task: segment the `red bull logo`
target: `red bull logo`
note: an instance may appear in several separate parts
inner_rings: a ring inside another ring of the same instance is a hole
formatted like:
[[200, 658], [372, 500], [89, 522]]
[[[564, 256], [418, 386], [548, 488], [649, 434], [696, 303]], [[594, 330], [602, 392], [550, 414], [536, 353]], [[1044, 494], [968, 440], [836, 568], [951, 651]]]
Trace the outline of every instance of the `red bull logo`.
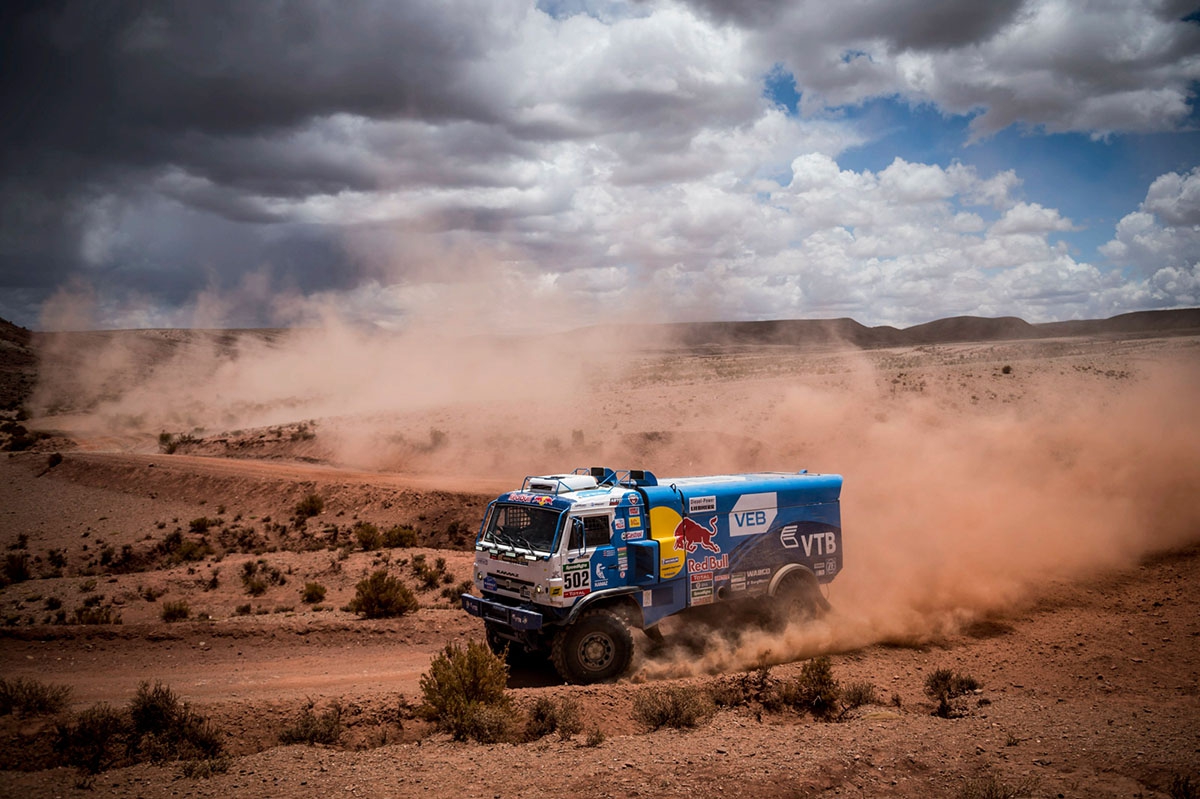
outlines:
[[674, 530], [675, 549], [683, 549], [690, 554], [695, 552], [698, 546], [710, 552], [720, 554], [721, 550], [713, 541], [713, 537], [717, 532], [717, 517], [713, 516], [707, 528], [687, 517], [682, 518]]

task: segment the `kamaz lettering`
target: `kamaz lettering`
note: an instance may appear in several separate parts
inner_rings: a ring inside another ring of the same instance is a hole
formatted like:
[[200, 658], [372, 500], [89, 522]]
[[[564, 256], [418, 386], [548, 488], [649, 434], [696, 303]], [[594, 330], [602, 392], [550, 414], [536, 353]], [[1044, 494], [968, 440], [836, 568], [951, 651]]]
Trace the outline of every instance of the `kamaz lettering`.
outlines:
[[658, 639], [658, 622], [708, 604], [712, 613], [724, 603], [765, 603], [772, 614], [785, 620], [822, 611], [829, 606], [820, 589], [842, 570], [840, 503], [841, 476], [806, 473], [766, 473], [659, 479], [649, 471], [591, 468], [564, 474], [529, 477], [520, 489], [500, 496], [489, 507], [476, 540], [474, 592], [462, 596], [463, 609], [483, 619], [486, 639], [495, 652], [522, 650], [544, 653], [567, 682], [588, 683], [618, 678], [630, 667], [634, 645], [632, 628]]

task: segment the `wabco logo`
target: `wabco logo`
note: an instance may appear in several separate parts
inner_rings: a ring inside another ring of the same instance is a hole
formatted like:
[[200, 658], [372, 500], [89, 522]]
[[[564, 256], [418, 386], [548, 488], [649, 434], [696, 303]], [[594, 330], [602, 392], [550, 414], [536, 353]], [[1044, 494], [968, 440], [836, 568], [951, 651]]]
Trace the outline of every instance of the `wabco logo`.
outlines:
[[743, 536], [767, 532], [772, 524], [777, 514], [776, 494], [772, 492], [759, 494], [747, 494], [740, 497], [729, 515], [730, 521], [730, 535], [735, 536]]

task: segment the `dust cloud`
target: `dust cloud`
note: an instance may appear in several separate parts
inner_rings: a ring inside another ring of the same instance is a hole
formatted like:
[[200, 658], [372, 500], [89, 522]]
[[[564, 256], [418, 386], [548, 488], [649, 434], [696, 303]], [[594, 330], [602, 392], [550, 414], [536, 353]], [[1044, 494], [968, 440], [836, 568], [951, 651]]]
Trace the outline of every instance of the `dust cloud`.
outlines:
[[[1034, 603], [1047, 582], [1079, 579], [1107, 569], [1134, 568], [1145, 555], [1200, 542], [1200, 430], [1194, 408], [1200, 393], [1200, 362], [1192, 356], [1142, 364], [1137, 374], [1099, 381], [1091, 369], [1054, 370], [1053, 364], [1030, 363], [1034, 373], [1015, 402], [982, 409], [936, 388], [897, 398], [880, 387], [889, 383], [863, 356], [855, 359], [853, 384], [834, 391], [797, 387], [786, 392], [751, 434], [766, 443], [755, 457], [771, 462], [786, 454], [846, 478], [842, 497], [844, 572], [826, 589], [834, 609], [826, 616], [773, 633], [759, 628], [713, 631], [702, 649], [682, 646], [644, 662], [640, 676], [651, 678], [739, 670], [884, 642], [916, 644], [957, 632], [974, 622]], [[734, 419], [709, 418], [712, 429], [725, 429]], [[752, 466], [735, 455], [737, 469]]]
[[[1023, 343], [855, 351], [836, 347], [684, 348], [596, 329], [562, 333], [564, 305], [547, 293], [525, 308], [512, 296], [489, 334], [486, 297], [471, 297], [462, 315], [431, 313], [398, 331], [359, 328], [329, 313], [308, 329], [237, 332], [177, 330], [43, 334], [42, 379], [34, 403], [45, 424], [132, 449], [154, 450], [159, 431], [189, 432], [230, 441], [267, 426], [312, 420], [314, 441], [276, 445], [270, 457], [311, 457], [343, 465], [417, 474], [476, 475], [512, 480], [589, 465], [651, 469], [661, 476], [807, 469], [843, 474], [844, 571], [830, 586], [831, 614], [778, 634], [748, 631], [703, 649], [644, 662], [641, 673], [649, 677], [745, 668], [884, 641], [921, 642], [962, 629], [964, 625], [1035, 601], [1041, 585], [1135, 565], [1147, 554], [1200, 541], [1200, 427], [1195, 410], [1200, 391], [1200, 360], [1193, 342], [1125, 351], [1119, 342]], [[538, 332], [539, 306], [555, 306], [556, 332]], [[500, 335], [517, 319], [522, 335]], [[217, 448], [199, 454], [239, 455]]]

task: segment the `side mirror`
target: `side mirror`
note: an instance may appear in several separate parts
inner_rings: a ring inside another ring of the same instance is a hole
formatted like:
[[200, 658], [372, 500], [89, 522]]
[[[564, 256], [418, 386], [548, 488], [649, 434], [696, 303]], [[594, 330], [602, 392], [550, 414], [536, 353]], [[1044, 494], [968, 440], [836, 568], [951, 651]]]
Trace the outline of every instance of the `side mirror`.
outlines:
[[569, 543], [569, 551], [581, 550], [585, 548], [585, 542], [584, 527], [582, 519], [576, 517], [571, 519], [571, 531]]

